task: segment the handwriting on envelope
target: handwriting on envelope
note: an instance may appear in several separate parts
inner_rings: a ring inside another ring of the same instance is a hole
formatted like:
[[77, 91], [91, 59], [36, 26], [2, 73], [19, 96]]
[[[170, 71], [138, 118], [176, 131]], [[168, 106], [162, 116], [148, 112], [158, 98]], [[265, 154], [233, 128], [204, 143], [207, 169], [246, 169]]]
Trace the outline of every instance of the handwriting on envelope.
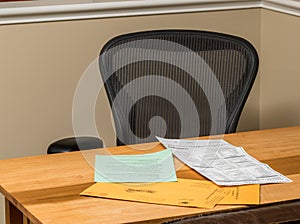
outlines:
[[143, 183], [103, 183], [99, 182], [86, 189], [80, 195], [108, 198], [125, 200], [160, 204], [190, 207], [213, 208], [218, 203], [233, 190], [227, 187], [219, 187], [211, 182], [203, 180], [198, 180], [180, 179], [176, 182]]

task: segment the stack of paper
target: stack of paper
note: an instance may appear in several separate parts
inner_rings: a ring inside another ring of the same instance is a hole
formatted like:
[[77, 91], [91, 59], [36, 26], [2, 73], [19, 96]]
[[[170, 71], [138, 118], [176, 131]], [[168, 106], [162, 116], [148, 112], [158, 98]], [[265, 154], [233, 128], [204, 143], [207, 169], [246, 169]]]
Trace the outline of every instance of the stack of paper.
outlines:
[[96, 183], [81, 193], [81, 195], [116, 199], [150, 203], [191, 207], [212, 208], [218, 204], [259, 204], [259, 185], [253, 185], [230, 187], [222, 187], [215, 184], [210, 181], [202, 180], [177, 179], [171, 148], [175, 149], [171, 147], [156, 153], [136, 155], [118, 155], [114, 156], [110, 155], [96, 155], [95, 166], [95, 181]]
[[173, 154], [180, 160], [193, 169], [202, 175], [213, 181], [215, 183], [219, 185], [228, 186], [250, 184], [258, 184], [275, 183], [292, 182], [290, 179], [277, 172], [266, 164], [260, 162], [245, 152], [244, 148], [234, 146], [223, 140], [190, 140], [168, 139], [156, 137], [166, 148], [171, 149]]

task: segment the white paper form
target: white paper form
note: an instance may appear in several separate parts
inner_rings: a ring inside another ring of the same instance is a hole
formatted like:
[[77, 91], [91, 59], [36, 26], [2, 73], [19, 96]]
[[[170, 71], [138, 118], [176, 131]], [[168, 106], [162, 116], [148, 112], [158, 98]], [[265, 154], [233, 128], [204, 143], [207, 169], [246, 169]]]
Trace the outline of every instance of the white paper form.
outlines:
[[157, 138], [166, 148], [170, 148], [176, 157], [190, 167], [202, 175], [219, 185], [228, 186], [236, 185], [255, 184], [280, 183], [287, 182], [292, 182], [290, 179], [279, 173], [274, 170], [266, 164], [260, 162], [248, 154], [246, 152], [242, 147], [236, 147], [221, 139], [197, 140], [166, 139], [158, 137]]

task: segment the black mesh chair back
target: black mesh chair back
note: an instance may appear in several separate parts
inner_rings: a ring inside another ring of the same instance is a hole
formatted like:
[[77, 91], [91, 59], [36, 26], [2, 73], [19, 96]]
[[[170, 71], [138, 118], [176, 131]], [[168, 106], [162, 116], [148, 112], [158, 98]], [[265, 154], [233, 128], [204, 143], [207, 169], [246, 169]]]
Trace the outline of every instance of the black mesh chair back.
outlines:
[[100, 70], [112, 109], [117, 137], [117, 145], [130, 144], [157, 141], [155, 136], [171, 138], [183, 138], [228, 133], [235, 132], [241, 113], [256, 76], [258, 67], [258, 57], [255, 49], [249, 42], [241, 38], [224, 34], [202, 31], [180, 30], [157, 30], [127, 34], [116, 37], [109, 41], [102, 49], [99, 58]]

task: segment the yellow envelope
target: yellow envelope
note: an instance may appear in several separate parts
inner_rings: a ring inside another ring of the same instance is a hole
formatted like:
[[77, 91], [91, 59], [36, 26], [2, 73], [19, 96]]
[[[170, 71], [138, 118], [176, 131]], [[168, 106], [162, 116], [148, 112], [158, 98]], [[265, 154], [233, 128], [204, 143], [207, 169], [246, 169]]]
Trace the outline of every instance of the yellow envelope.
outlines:
[[86, 189], [80, 195], [126, 200], [159, 204], [172, 205], [190, 207], [212, 208], [224, 198], [228, 194], [233, 190], [229, 188], [219, 187], [211, 182], [204, 180], [199, 180], [181, 179], [179, 177], [177, 182], [142, 183], [103, 183], [99, 182]]
[[245, 204], [259, 204], [260, 202], [260, 185], [243, 185], [241, 186], [227, 187], [232, 189], [230, 193], [223, 198], [218, 204], [234, 204], [238, 205]]

